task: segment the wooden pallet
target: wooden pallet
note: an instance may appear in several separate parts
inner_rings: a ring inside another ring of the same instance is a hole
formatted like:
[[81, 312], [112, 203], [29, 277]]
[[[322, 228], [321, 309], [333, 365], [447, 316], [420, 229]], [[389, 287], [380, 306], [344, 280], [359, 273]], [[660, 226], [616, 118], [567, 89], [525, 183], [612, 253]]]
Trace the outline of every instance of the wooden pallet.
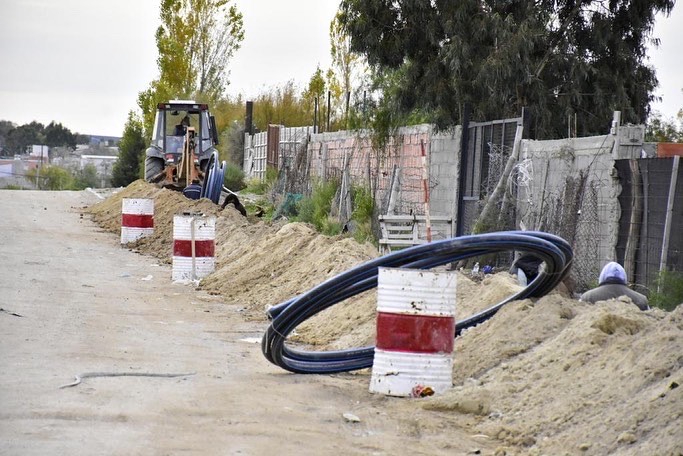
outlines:
[[[423, 244], [428, 242], [424, 236], [426, 224], [426, 216], [422, 215], [380, 215], [379, 220], [381, 232], [381, 237], [379, 241], [380, 254], [384, 254], [407, 247]], [[445, 224], [452, 225], [452, 218], [447, 216], [431, 216], [430, 219], [432, 226]], [[452, 231], [450, 225], [446, 231], [450, 237]]]

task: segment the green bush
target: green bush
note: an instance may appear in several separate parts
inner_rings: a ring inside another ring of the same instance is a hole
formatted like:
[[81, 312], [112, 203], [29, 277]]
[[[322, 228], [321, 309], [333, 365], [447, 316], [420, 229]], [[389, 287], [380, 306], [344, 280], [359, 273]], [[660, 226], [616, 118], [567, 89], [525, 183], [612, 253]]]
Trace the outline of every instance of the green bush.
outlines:
[[89, 187], [94, 188], [98, 187], [100, 183], [100, 178], [98, 177], [97, 168], [92, 164], [87, 164], [83, 169], [77, 170], [72, 172], [73, 180], [71, 187], [72, 190], [82, 190]]
[[337, 191], [339, 183], [335, 180], [324, 182], [320, 181], [315, 183], [310, 197], [305, 197], [300, 200], [297, 207], [298, 216], [297, 220], [303, 222], [309, 223], [315, 226], [316, 230], [324, 234], [331, 235], [340, 234], [342, 226], [339, 222], [329, 217], [332, 201]]
[[662, 271], [658, 276], [655, 282], [654, 291], [650, 292], [649, 302], [651, 306], [660, 308], [664, 310], [670, 311], [676, 308], [679, 304], [683, 303], [683, 273], [675, 271]]
[[278, 173], [276, 169], [271, 167], [267, 167], [266, 172], [266, 176], [264, 180], [262, 180], [259, 178], [253, 178], [248, 180], [245, 191], [248, 193], [252, 193], [254, 194], [261, 195], [265, 194], [272, 185], [277, 181]]
[[67, 170], [58, 166], [51, 165], [49, 166], [44, 166], [39, 170], [34, 168], [27, 172], [27, 179], [31, 182], [40, 190], [68, 190], [72, 188], [74, 179], [70, 172]]
[[[331, 207], [339, 187], [339, 182], [335, 180], [325, 182], [319, 181], [314, 183], [312, 192], [310, 196], [301, 198], [296, 205], [297, 221], [308, 223], [314, 226], [317, 231], [327, 235], [336, 235], [341, 233], [343, 227], [336, 218], [330, 217]], [[354, 239], [361, 243], [369, 241], [374, 242], [375, 238], [372, 229], [372, 219], [374, 212], [374, 201], [370, 192], [367, 188], [355, 185], [352, 189], [353, 211], [351, 218], [355, 225], [353, 232]]]
[[243, 203], [249, 215], [250, 214], [256, 215], [264, 220], [272, 220], [275, 211], [275, 207], [270, 203], [266, 200], [259, 200], [257, 201], [247, 201], [243, 202]]
[[245, 177], [244, 173], [240, 167], [231, 163], [227, 163], [224, 178], [224, 185], [229, 189], [235, 192], [238, 192], [246, 187], [245, 181]]
[[20, 186], [15, 184], [8, 184], [3, 187], [2, 188], [2, 189], [7, 190], [23, 190], [23, 187]]
[[266, 183], [259, 178], [250, 178], [246, 182], [245, 192], [260, 195], [264, 195], [267, 187]]
[[372, 229], [372, 220], [374, 212], [374, 200], [369, 189], [365, 187], [358, 187], [354, 186], [352, 189], [353, 203], [353, 207], [352, 220], [356, 222], [356, 227], [353, 233], [354, 239], [360, 243], [368, 241], [376, 241]]
[[354, 209], [353, 210], [352, 218], [358, 222], [371, 221], [374, 211], [374, 200], [370, 192], [370, 190], [365, 187], [360, 187], [354, 186], [352, 189], [353, 205]]

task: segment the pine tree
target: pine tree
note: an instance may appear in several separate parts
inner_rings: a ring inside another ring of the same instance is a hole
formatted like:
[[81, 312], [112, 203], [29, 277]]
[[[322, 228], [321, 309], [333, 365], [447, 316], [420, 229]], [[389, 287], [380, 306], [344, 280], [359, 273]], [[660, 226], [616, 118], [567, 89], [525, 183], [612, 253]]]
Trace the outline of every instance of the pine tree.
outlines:
[[123, 135], [119, 145], [119, 153], [118, 158], [112, 170], [112, 177], [111, 182], [113, 186], [126, 186], [140, 177], [141, 171], [140, 164], [144, 155], [146, 145], [143, 133], [143, 128], [141, 119], [131, 110], [128, 115], [128, 119], [125, 125]]

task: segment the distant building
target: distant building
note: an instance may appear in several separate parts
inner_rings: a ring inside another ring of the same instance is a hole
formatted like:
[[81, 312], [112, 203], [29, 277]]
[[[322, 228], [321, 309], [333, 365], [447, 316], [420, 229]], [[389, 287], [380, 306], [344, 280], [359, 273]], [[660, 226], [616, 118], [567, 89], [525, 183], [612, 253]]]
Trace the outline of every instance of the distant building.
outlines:
[[101, 175], [109, 177], [114, 163], [116, 162], [118, 158], [117, 156], [102, 155], [81, 155], [80, 160], [80, 169], [82, 169], [89, 164], [94, 165], [97, 170], [98, 175]]
[[29, 156], [33, 159], [37, 159], [45, 163], [49, 163], [49, 150], [48, 146], [44, 145], [32, 145], [30, 149]]
[[90, 135], [90, 141], [89, 145], [94, 146], [113, 147], [117, 146], [121, 139], [120, 137], [105, 136], [97, 135]]
[[9, 185], [27, 188], [34, 188], [34, 184], [27, 179], [30, 170], [49, 165], [59, 166], [68, 170], [74, 175], [89, 165], [94, 165], [102, 186], [106, 186], [111, 178], [114, 163], [118, 160], [118, 147], [112, 144], [120, 139], [112, 137], [95, 137], [107, 139], [93, 145], [78, 145], [75, 150], [65, 147], [49, 148], [45, 145], [33, 145], [28, 148], [26, 155], [16, 155], [13, 159], [7, 158], [0, 159], [0, 189]]
[[0, 159], [0, 189], [9, 186], [17, 186], [23, 188], [34, 188], [34, 184], [27, 179], [28, 170], [39, 168], [41, 160], [17, 155], [12, 159], [8, 158], [4, 159]]

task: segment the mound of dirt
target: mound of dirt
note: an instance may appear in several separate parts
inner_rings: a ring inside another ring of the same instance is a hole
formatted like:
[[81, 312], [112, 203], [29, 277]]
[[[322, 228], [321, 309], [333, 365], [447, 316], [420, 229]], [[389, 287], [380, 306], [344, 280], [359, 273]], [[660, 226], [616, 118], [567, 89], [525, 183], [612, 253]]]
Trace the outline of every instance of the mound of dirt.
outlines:
[[679, 387], [683, 381], [683, 305], [670, 314], [657, 309], [641, 313], [633, 303], [613, 300], [592, 305], [553, 295], [533, 302], [529, 300], [512, 303], [504, 308], [490, 321], [471, 330], [456, 340], [454, 382], [457, 386], [448, 393], [425, 402], [425, 408], [479, 414], [482, 419], [476, 431], [502, 441], [506, 454], [561, 454], [680, 455], [683, 450], [683, 389]]
[[[455, 342], [453, 377], [455, 388], [439, 397], [405, 401], [406, 415], [417, 405], [434, 410], [448, 411], [476, 418], [473, 433], [482, 434], [500, 443], [498, 454], [683, 455], [683, 355], [683, 305], [670, 313], [654, 309], [643, 313], [629, 301], [614, 300], [590, 305], [555, 292], [540, 299], [517, 301], [504, 306], [490, 321], [466, 331]], [[119, 232], [122, 198], [147, 197], [155, 199], [155, 235], [135, 243], [134, 248], [170, 263], [173, 215], [187, 210], [217, 215], [216, 250], [217, 271], [200, 282], [200, 287], [224, 297], [225, 301], [242, 304], [246, 318], [265, 319], [264, 309], [295, 296], [337, 274], [378, 255], [372, 245], [360, 245], [348, 238], [322, 236], [303, 223], [277, 224], [244, 218], [229, 206], [225, 211], [207, 201], [190, 201], [181, 195], [138, 181], [90, 209], [95, 220], [106, 229]], [[293, 339], [303, 343], [328, 348], [344, 348], [374, 344], [376, 293], [371, 291], [322, 312], [299, 326]], [[461, 319], [498, 302], [520, 289], [513, 277], [503, 272], [476, 282], [458, 272], [456, 319]]]
[[240, 303], [244, 307], [246, 315], [253, 319], [265, 319], [265, 311], [268, 306], [277, 304], [307, 290], [321, 281], [377, 255], [376, 249], [371, 244], [361, 245], [349, 238], [322, 236], [306, 224], [298, 223], [268, 223], [253, 217], [244, 218], [231, 204], [222, 210], [207, 199], [195, 200], [188, 199], [178, 192], [159, 188], [139, 179], [109, 198], [89, 208], [94, 220], [105, 229], [120, 233], [122, 198], [154, 198], [154, 234], [127, 246], [142, 253], [154, 256], [164, 263], [172, 263], [173, 216], [185, 212], [198, 212], [216, 216], [216, 271], [201, 281], [200, 287], [208, 292], [222, 295], [227, 301]]
[[178, 192], [153, 186], [139, 179], [110, 197], [90, 207], [90, 212], [95, 220], [102, 228], [116, 233], [121, 231], [121, 222], [122, 202], [123, 198], [149, 198], [154, 200], [154, 234], [130, 244], [128, 246], [146, 254], [156, 257], [163, 263], [171, 263], [172, 257], [173, 233], [173, 216], [188, 212], [203, 213], [207, 215], [216, 215], [220, 213], [225, 218], [232, 220], [242, 216], [229, 205], [224, 211], [207, 199], [197, 200], [190, 200]]

